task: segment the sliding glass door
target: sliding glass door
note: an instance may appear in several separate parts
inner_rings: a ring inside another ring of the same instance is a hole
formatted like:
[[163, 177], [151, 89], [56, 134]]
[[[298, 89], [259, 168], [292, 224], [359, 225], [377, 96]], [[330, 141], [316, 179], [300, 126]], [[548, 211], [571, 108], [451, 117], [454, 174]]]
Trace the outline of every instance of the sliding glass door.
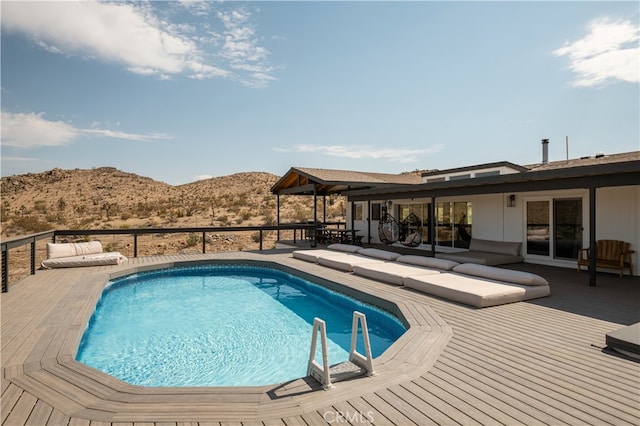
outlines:
[[542, 201], [527, 201], [526, 206], [526, 253], [535, 255], [550, 256], [550, 208], [549, 201], [544, 200]]
[[554, 203], [553, 207], [554, 213], [554, 254], [556, 258], [573, 259], [577, 259], [579, 251], [582, 246], [583, 223], [582, 218], [582, 199], [554, 199]]
[[577, 259], [579, 250], [582, 246], [583, 221], [582, 202], [581, 198], [559, 198], [546, 200], [530, 200], [526, 202], [526, 254], [544, 256], [562, 259]]

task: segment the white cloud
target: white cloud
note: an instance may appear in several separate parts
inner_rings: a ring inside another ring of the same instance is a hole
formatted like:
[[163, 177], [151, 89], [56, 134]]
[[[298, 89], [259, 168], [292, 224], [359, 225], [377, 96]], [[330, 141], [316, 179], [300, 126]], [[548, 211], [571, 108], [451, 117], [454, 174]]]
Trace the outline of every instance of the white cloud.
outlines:
[[[28, 35], [41, 47], [52, 53], [78, 56], [122, 65], [131, 72], [142, 75], [155, 75], [162, 79], [181, 74], [198, 79], [222, 77], [234, 79], [248, 86], [263, 87], [274, 78], [269, 74], [272, 70], [266, 63], [269, 52], [258, 44], [253, 28], [249, 22], [251, 15], [243, 9], [217, 13], [223, 28], [222, 35], [210, 30], [210, 18], [206, 19], [212, 3], [187, 1], [181, 3], [191, 14], [194, 19], [202, 18], [205, 22], [198, 26], [191, 23], [171, 22], [171, 15], [160, 18], [153, 2], [98, 2], [94, 0], [83, 1], [47, 2], [21, 2], [15, 1], [3, 3], [1, 19], [4, 30]], [[171, 14], [171, 8], [162, 12]]]
[[196, 175], [198, 176], [194, 176], [193, 180], [196, 181], [197, 181], [205, 180], [210, 179], [214, 177], [211, 175]]
[[72, 126], [61, 121], [49, 121], [42, 118], [42, 113], [37, 114], [33, 113], [21, 113], [15, 114], [4, 112], [1, 113], [1, 125], [2, 145], [24, 148], [30, 148], [38, 146], [57, 146], [70, 144], [78, 134], [78, 130]]
[[142, 134], [130, 133], [114, 130], [99, 129], [95, 128], [89, 129], [83, 129], [79, 131], [83, 133], [87, 134], [118, 139], [136, 141], [146, 141], [167, 139], [171, 139], [171, 137], [165, 134]]
[[163, 139], [170, 139], [170, 136], [163, 134], [141, 134], [96, 128], [97, 122], [92, 123], [92, 128], [87, 129], [77, 128], [67, 123], [60, 121], [50, 121], [43, 118], [43, 113], [12, 113], [1, 111], [1, 125], [2, 145], [21, 148], [31, 148], [43, 146], [60, 146], [72, 144], [80, 135], [86, 135], [133, 141], [147, 141]]
[[255, 34], [255, 30], [249, 23], [250, 14], [242, 8], [224, 12], [219, 12], [218, 16], [223, 23], [225, 28], [222, 38], [223, 39], [222, 48], [220, 55], [228, 61], [232, 69], [246, 72], [249, 77], [242, 82], [248, 85], [256, 87], [264, 87], [270, 81], [275, 79], [268, 74], [273, 70], [265, 63], [269, 53], [265, 48], [260, 46]]
[[421, 156], [440, 152], [443, 148], [442, 144], [436, 145], [429, 148], [419, 149], [395, 148], [378, 147], [365, 145], [312, 145], [302, 144], [293, 146], [291, 149], [276, 149], [277, 151], [284, 152], [313, 153], [346, 158], [359, 159], [380, 159], [395, 162], [407, 163], [419, 161]]
[[178, 3], [192, 14], [196, 16], [206, 16], [210, 14], [212, 2], [208, 0], [178, 0]]
[[640, 48], [638, 44], [640, 37], [640, 28], [629, 21], [618, 20], [614, 21], [609, 18], [601, 18], [591, 22], [589, 26], [589, 33], [584, 38], [565, 45], [552, 53], [557, 56], [568, 56], [571, 61], [571, 69], [577, 74], [577, 78], [572, 84], [579, 87], [589, 87], [601, 85], [611, 80], [617, 80], [634, 83], [640, 82]]

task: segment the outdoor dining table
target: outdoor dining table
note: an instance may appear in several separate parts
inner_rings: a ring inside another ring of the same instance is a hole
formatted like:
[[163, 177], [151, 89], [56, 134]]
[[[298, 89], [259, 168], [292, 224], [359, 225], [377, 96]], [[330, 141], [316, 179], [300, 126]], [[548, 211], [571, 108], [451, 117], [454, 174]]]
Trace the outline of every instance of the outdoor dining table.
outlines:
[[339, 228], [324, 228], [323, 232], [327, 241], [333, 243], [340, 242], [338, 243], [357, 244], [362, 238], [356, 235], [360, 231], [351, 229]]

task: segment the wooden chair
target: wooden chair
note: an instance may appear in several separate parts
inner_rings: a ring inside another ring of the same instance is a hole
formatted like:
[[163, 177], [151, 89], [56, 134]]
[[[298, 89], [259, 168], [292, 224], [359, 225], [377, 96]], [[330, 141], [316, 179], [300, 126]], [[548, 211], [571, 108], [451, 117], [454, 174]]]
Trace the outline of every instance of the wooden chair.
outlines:
[[[619, 270], [620, 272], [620, 277], [623, 277], [625, 268], [629, 268], [629, 275], [633, 276], [632, 254], [636, 252], [630, 249], [630, 243], [616, 240], [598, 240], [596, 244], [597, 250], [596, 267]], [[590, 248], [580, 249], [578, 260], [578, 271], [580, 271], [582, 266], [589, 267]]]

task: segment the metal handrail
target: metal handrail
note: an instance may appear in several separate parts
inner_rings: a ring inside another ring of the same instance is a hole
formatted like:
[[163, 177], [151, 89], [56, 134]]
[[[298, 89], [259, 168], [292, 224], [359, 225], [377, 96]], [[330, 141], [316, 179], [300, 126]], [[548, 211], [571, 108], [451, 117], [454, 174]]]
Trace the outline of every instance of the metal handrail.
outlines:
[[52, 230], [2, 241], [0, 245], [2, 256], [2, 292], [8, 292], [9, 276], [9, 250], [27, 245], [31, 245], [31, 254], [30, 259], [32, 276], [36, 271], [36, 242], [47, 238], [56, 243], [56, 237], [63, 236], [113, 235], [132, 235], [134, 240], [133, 257], [137, 257], [137, 243], [139, 235], [155, 234], [202, 233], [202, 254], [206, 253], [206, 232], [242, 232], [259, 231], [259, 250], [263, 250], [263, 231], [277, 231], [279, 236], [280, 230], [294, 230], [294, 243], [296, 239], [296, 231], [315, 229], [315, 225], [294, 223], [289, 224], [252, 226], [208, 227], [164, 228], [146, 228], [112, 229]]

